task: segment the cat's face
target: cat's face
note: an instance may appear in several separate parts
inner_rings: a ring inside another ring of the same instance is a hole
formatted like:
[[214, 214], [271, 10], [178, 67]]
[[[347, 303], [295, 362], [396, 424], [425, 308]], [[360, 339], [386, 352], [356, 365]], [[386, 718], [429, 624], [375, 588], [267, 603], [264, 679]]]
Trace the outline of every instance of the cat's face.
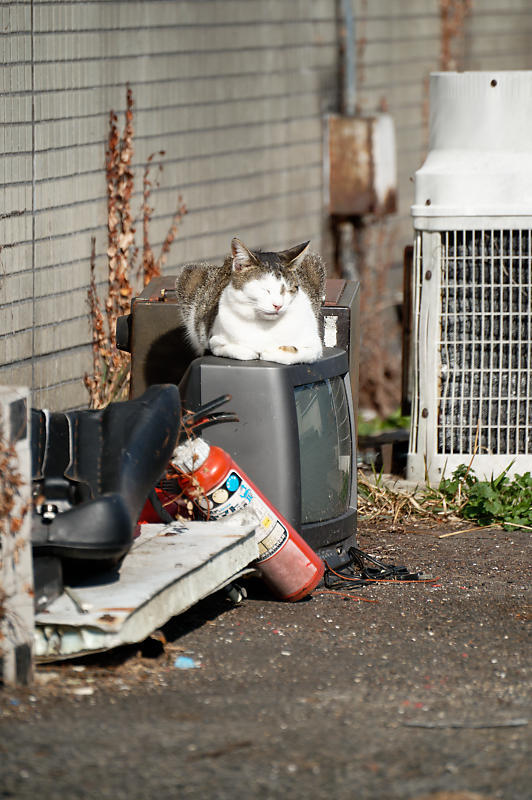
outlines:
[[253, 306], [256, 314], [260, 318], [273, 320], [283, 314], [292, 302], [298, 290], [297, 285], [291, 285], [283, 276], [270, 272], [266, 272], [244, 282], [240, 291], [242, 295], [242, 301], [248, 303]]
[[299, 289], [296, 268], [300, 259], [308, 246], [308, 242], [286, 251], [276, 252], [257, 252], [249, 250], [240, 240], [234, 238], [232, 242], [233, 269], [232, 276], [232, 285], [239, 301], [252, 307], [257, 317], [273, 321], [283, 315], [296, 296]]

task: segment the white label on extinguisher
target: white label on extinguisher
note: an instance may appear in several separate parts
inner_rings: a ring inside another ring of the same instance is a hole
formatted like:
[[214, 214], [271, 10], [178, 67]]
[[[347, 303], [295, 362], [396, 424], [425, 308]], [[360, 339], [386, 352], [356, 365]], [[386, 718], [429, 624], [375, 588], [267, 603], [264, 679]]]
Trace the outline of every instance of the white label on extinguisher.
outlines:
[[198, 503], [203, 510], [209, 513], [210, 519], [217, 519], [235, 513], [248, 506], [254, 498], [254, 494], [250, 488], [238, 473], [233, 469], [224, 480], [204, 497], [198, 498]]
[[211, 519], [218, 519], [237, 512], [246, 507], [255, 515], [258, 524], [255, 530], [255, 535], [258, 542], [259, 554], [257, 561], [263, 561], [273, 556], [284, 545], [288, 538], [288, 531], [275, 514], [255, 493], [253, 489], [247, 482], [236, 470], [232, 470], [225, 480], [213, 489], [203, 501], [204, 508], [209, 510]]
[[272, 529], [261, 541], [258, 536], [263, 534], [256, 528], [256, 535], [259, 540], [258, 544], [259, 552], [258, 562], [264, 561], [270, 558], [282, 548], [288, 538], [288, 532], [286, 528], [277, 518]]

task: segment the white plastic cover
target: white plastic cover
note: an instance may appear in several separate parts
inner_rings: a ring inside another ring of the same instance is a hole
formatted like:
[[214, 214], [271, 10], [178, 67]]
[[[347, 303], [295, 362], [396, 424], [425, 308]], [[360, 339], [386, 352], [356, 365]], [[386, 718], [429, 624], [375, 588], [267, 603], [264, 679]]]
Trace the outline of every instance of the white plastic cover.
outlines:
[[431, 75], [430, 92], [430, 131], [429, 150], [426, 160], [415, 176], [415, 198], [412, 210], [415, 228], [435, 230], [450, 227], [433, 218], [473, 216], [532, 216], [532, 71], [504, 71], [496, 72], [435, 73]]

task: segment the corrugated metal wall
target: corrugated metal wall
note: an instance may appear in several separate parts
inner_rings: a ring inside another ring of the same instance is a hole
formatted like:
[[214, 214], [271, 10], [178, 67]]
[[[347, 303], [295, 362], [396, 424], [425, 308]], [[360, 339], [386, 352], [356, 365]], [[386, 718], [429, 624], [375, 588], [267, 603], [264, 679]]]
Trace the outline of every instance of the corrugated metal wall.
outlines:
[[368, 220], [358, 231], [362, 285], [362, 340], [360, 369], [361, 375], [361, 404], [385, 414], [397, 408], [401, 399], [401, 328], [395, 305], [402, 292], [404, 247], [412, 242], [410, 207], [413, 196], [413, 178], [416, 170], [424, 160], [428, 138], [429, 98], [429, 74], [438, 70], [532, 69], [532, 5], [528, 0], [354, 0], [353, 4], [356, 19], [358, 104], [363, 112], [386, 109], [393, 117], [396, 129], [399, 201], [397, 214], [383, 220]]
[[193, 259], [223, 257], [235, 232], [255, 246], [285, 246], [312, 237], [319, 247], [322, 224], [322, 113], [329, 103], [334, 104], [337, 56], [335, 6], [330, 0], [285, 3], [281, 0], [179, 0], [171, 2], [32, 2], [2, 3], [1, 45], [3, 58], [0, 113], [3, 153], [0, 163], [3, 198], [0, 233], [2, 271], [0, 349], [0, 381], [34, 386], [34, 403], [56, 408], [86, 403], [82, 374], [91, 368], [87, 303], [91, 235], [97, 235], [99, 281], [105, 279], [106, 219], [104, 156], [109, 109], [124, 110], [126, 82], [132, 86], [135, 104], [135, 169], [140, 193], [143, 165], [150, 153], [164, 149], [162, 187], [154, 194], [153, 243], [162, 242], [181, 191], [189, 211], [165, 268]]
[[[2, 205], [0, 212], [0, 381], [33, 386], [35, 404], [56, 408], [85, 404], [87, 397], [81, 378], [91, 367], [87, 298], [91, 235], [97, 235], [98, 281], [105, 280], [106, 218], [104, 155], [110, 109], [124, 110], [126, 84], [130, 83], [135, 99], [135, 169], [139, 194], [143, 167], [150, 153], [165, 149], [163, 180], [154, 195], [153, 243], [162, 242], [181, 192], [189, 210], [166, 264], [166, 273], [187, 260], [223, 257], [235, 232], [252, 246], [282, 247], [309, 238], [329, 252], [323, 206], [322, 115], [338, 108], [338, 29], [336, 0], [170, 0], [69, 2], [57, 0], [0, 3], [2, 65], [0, 69], [0, 113]], [[427, 99], [426, 77], [440, 65], [442, 34], [440, 6], [452, 0], [354, 0], [358, 43], [359, 103], [366, 112], [386, 106], [397, 122], [400, 201], [399, 215], [386, 224], [388, 247], [393, 249], [392, 260], [400, 264], [404, 244], [410, 240], [411, 177], [422, 159], [426, 137]], [[526, 0], [483, 0], [451, 40], [467, 68], [531, 68], [531, 11]]]
[[[398, 216], [389, 222], [396, 229], [398, 242], [404, 245], [411, 240], [410, 205], [413, 197], [412, 180], [415, 171], [423, 161], [428, 137], [428, 79], [431, 72], [443, 69], [481, 70], [532, 69], [532, 5], [529, 0], [393, 0], [354, 0], [358, 45], [358, 101], [363, 112], [384, 108], [392, 114], [396, 126], [399, 196]], [[446, 9], [450, 15], [448, 22], [441, 15]], [[470, 9], [462, 18], [460, 9]], [[396, 260], [401, 261], [402, 253], [397, 251]]]

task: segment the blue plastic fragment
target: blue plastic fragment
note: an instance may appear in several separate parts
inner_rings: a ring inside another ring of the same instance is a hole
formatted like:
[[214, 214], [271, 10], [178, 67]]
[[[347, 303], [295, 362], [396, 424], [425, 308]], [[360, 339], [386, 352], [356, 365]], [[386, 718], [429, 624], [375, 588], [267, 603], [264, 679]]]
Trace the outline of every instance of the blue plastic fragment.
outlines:
[[194, 659], [187, 656], [178, 656], [175, 661], [174, 664], [175, 667], [181, 669], [190, 669], [197, 668], [202, 665], [194, 660]]

